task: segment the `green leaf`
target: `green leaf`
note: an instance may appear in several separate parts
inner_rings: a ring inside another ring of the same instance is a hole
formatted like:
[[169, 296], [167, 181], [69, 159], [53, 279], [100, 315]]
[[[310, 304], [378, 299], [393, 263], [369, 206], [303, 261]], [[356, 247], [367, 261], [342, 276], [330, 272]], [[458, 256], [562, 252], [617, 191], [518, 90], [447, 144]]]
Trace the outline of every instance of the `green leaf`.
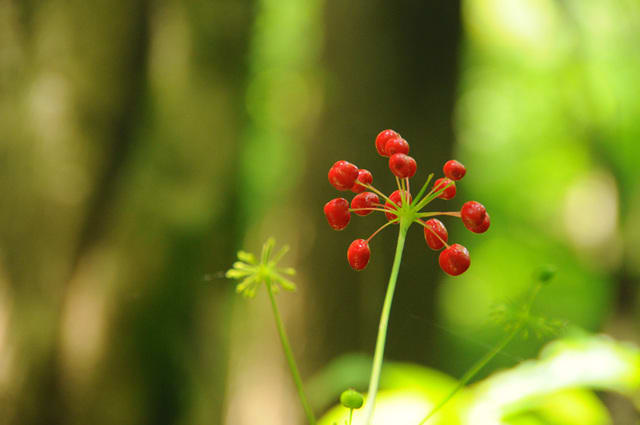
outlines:
[[555, 341], [544, 348], [539, 359], [525, 362], [507, 371], [495, 374], [473, 387], [472, 399], [468, 409], [468, 424], [474, 423], [471, 418], [482, 418], [483, 425], [502, 425], [504, 418], [536, 408], [546, 397], [551, 399], [560, 391], [575, 388], [590, 388], [602, 390], [614, 391], [631, 396], [640, 389], [640, 348], [618, 342], [606, 336], [582, 336]]

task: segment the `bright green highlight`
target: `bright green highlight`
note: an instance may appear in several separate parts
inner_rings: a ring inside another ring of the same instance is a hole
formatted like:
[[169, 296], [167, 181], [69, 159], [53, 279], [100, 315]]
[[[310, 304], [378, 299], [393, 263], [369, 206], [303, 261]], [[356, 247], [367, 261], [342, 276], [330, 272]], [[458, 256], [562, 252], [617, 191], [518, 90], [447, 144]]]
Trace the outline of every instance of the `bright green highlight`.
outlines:
[[[461, 391], [461, 396], [454, 399], [432, 419], [435, 424], [471, 425], [480, 423], [484, 425], [517, 424], [545, 425], [550, 423], [572, 425], [600, 425], [612, 422], [606, 407], [591, 390], [613, 391], [634, 400], [640, 390], [640, 348], [633, 344], [616, 341], [605, 335], [593, 335], [574, 329], [571, 335], [547, 344], [541, 351], [540, 356], [491, 376]], [[425, 412], [445, 397], [455, 383], [453, 379], [435, 370], [417, 365], [388, 362], [382, 375], [383, 390], [379, 394], [374, 420], [376, 425], [416, 425]], [[321, 381], [334, 381], [348, 372], [358, 374], [347, 378], [352, 382], [360, 382], [366, 378], [366, 358], [348, 354], [336, 360], [320, 373]], [[342, 424], [349, 417], [343, 406], [337, 405], [318, 421], [318, 425]], [[364, 425], [363, 421], [354, 418], [354, 425]], [[421, 417], [414, 416], [421, 411]]]

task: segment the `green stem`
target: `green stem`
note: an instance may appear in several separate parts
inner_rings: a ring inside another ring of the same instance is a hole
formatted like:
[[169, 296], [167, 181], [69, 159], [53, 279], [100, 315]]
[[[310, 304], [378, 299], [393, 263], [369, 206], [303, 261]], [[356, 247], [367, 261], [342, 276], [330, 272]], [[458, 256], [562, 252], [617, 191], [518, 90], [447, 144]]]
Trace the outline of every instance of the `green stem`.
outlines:
[[393, 205], [397, 207], [398, 207], [398, 205], [382, 192], [371, 185], [367, 184], [357, 181], [357, 183], [374, 192], [379, 195], [384, 199], [388, 201]]
[[278, 331], [284, 352], [298, 392], [304, 410], [310, 425], [315, 425], [316, 420], [305, 395], [300, 375], [298, 371], [288, 339], [276, 303], [270, 281], [267, 279], [266, 284], [272, 307]]
[[422, 425], [436, 413], [452, 398], [496, 355], [512, 340], [522, 327], [523, 323], [521, 321], [501, 342], [471, 367], [460, 380], [457, 386], [442, 400], [435, 406], [419, 424]]
[[421, 218], [432, 217], [443, 215], [456, 217], [460, 218], [462, 214], [458, 211], [451, 211], [449, 212], [437, 212], [419, 213], [418, 212], [417, 217]]
[[424, 197], [418, 204], [419, 205], [415, 208], [418, 212], [434, 199], [441, 195], [447, 188], [455, 184], [452, 180], [448, 184], [441, 188], [436, 191], [435, 187], [426, 195]]
[[536, 297], [542, 285], [538, 283], [533, 289], [523, 310], [524, 314], [514, 327], [511, 332], [504, 337], [497, 345], [470, 368], [463, 376], [455, 388], [442, 400], [435, 406], [419, 424], [422, 425], [436, 413], [452, 398], [489, 362], [501, 351], [506, 347], [509, 343], [518, 333], [525, 324], [528, 319], [531, 308]]
[[411, 222], [405, 223], [405, 221], [401, 220], [395, 256], [380, 319], [379, 328], [375, 350], [367, 398], [364, 413], [365, 420], [364, 424], [368, 425], [371, 424], [380, 377], [384, 354], [389, 317], [403, 251], [407, 231]]
[[427, 179], [419, 192], [414, 200], [414, 205], [416, 205], [420, 203], [422, 195], [424, 194], [428, 186], [434, 175], [433, 173], [430, 173]]

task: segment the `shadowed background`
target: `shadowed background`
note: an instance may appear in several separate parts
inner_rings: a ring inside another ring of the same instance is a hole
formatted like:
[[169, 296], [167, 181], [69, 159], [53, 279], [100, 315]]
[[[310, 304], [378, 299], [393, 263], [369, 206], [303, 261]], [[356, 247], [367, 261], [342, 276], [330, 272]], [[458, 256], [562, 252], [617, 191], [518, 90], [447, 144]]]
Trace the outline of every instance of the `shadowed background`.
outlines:
[[[380, 217], [355, 218], [344, 232], [332, 232], [321, 211], [324, 203], [338, 195], [325, 176], [332, 163], [343, 158], [373, 172], [375, 185], [388, 193], [395, 186], [385, 160], [376, 154], [373, 141], [380, 129], [393, 128], [406, 138], [419, 165], [414, 187], [453, 156], [469, 169], [454, 201], [434, 201], [434, 209], [457, 209], [469, 198], [484, 203], [492, 216], [492, 228], [482, 237], [469, 232], [457, 221], [445, 220], [452, 239], [470, 248], [471, 270], [457, 279], [445, 278], [418, 228], [410, 231], [391, 318], [386, 358], [419, 363], [458, 377], [499, 338], [502, 331], [486, 324], [492, 305], [506, 298], [516, 298], [529, 289], [531, 272], [542, 263], [558, 266], [558, 280], [540, 296], [539, 311], [589, 331], [604, 332], [622, 340], [638, 340], [638, 278], [640, 274], [640, 185], [636, 173], [640, 152], [640, 7], [635, 1], [467, 0], [461, 2], [293, 0], [38, 1], [0, 0], [0, 424], [296, 424], [302, 417], [278, 342], [265, 293], [248, 302], [235, 295], [233, 283], [222, 278], [240, 248], [256, 252], [269, 235], [293, 247], [282, 263], [296, 268], [299, 292], [278, 297], [304, 379], [311, 380], [329, 361], [347, 352], [372, 353], [383, 296], [395, 246], [394, 230], [387, 230], [372, 242], [372, 260], [366, 271], [355, 273], [344, 258], [349, 242], [372, 233], [384, 220]], [[535, 355], [545, 341], [532, 338], [514, 343], [481, 376]], [[630, 405], [606, 398], [623, 421], [633, 414]], [[329, 406], [317, 400], [318, 413]]]

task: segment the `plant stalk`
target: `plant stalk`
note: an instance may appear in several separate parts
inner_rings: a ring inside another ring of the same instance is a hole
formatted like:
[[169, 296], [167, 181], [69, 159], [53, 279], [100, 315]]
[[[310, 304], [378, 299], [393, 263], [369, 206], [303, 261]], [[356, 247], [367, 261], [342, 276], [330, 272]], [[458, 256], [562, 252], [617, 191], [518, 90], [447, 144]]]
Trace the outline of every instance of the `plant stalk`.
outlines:
[[364, 413], [365, 421], [363, 422], [367, 425], [371, 424], [379, 383], [385, 348], [389, 317], [403, 251], [407, 231], [411, 222], [406, 223], [401, 219], [395, 255], [391, 273], [380, 319], [379, 327], [375, 350], [371, 375]]
[[274, 315], [278, 332], [281, 342], [288, 364], [290, 370], [294, 380], [300, 400], [302, 404], [304, 411], [310, 425], [316, 425], [316, 420], [312, 410], [309, 404], [303, 388], [302, 382], [290, 345], [287, 335], [278, 310], [270, 281], [266, 280], [266, 284]]
[[542, 286], [540, 283], [537, 283], [533, 289], [523, 309], [523, 317], [518, 321], [509, 334], [506, 335], [492, 350], [487, 353], [470, 368], [463, 376], [455, 388], [442, 400], [435, 406], [418, 425], [423, 425], [466, 385], [476, 374], [500, 352], [501, 352], [518, 333], [528, 320], [531, 308], [536, 297]]
[[418, 425], [423, 425], [466, 385], [479, 371], [501, 351], [502, 351], [521, 329], [523, 322], [519, 322], [510, 333], [505, 336], [492, 350], [487, 353], [466, 372], [460, 380], [456, 387], [428, 413], [425, 417]]

